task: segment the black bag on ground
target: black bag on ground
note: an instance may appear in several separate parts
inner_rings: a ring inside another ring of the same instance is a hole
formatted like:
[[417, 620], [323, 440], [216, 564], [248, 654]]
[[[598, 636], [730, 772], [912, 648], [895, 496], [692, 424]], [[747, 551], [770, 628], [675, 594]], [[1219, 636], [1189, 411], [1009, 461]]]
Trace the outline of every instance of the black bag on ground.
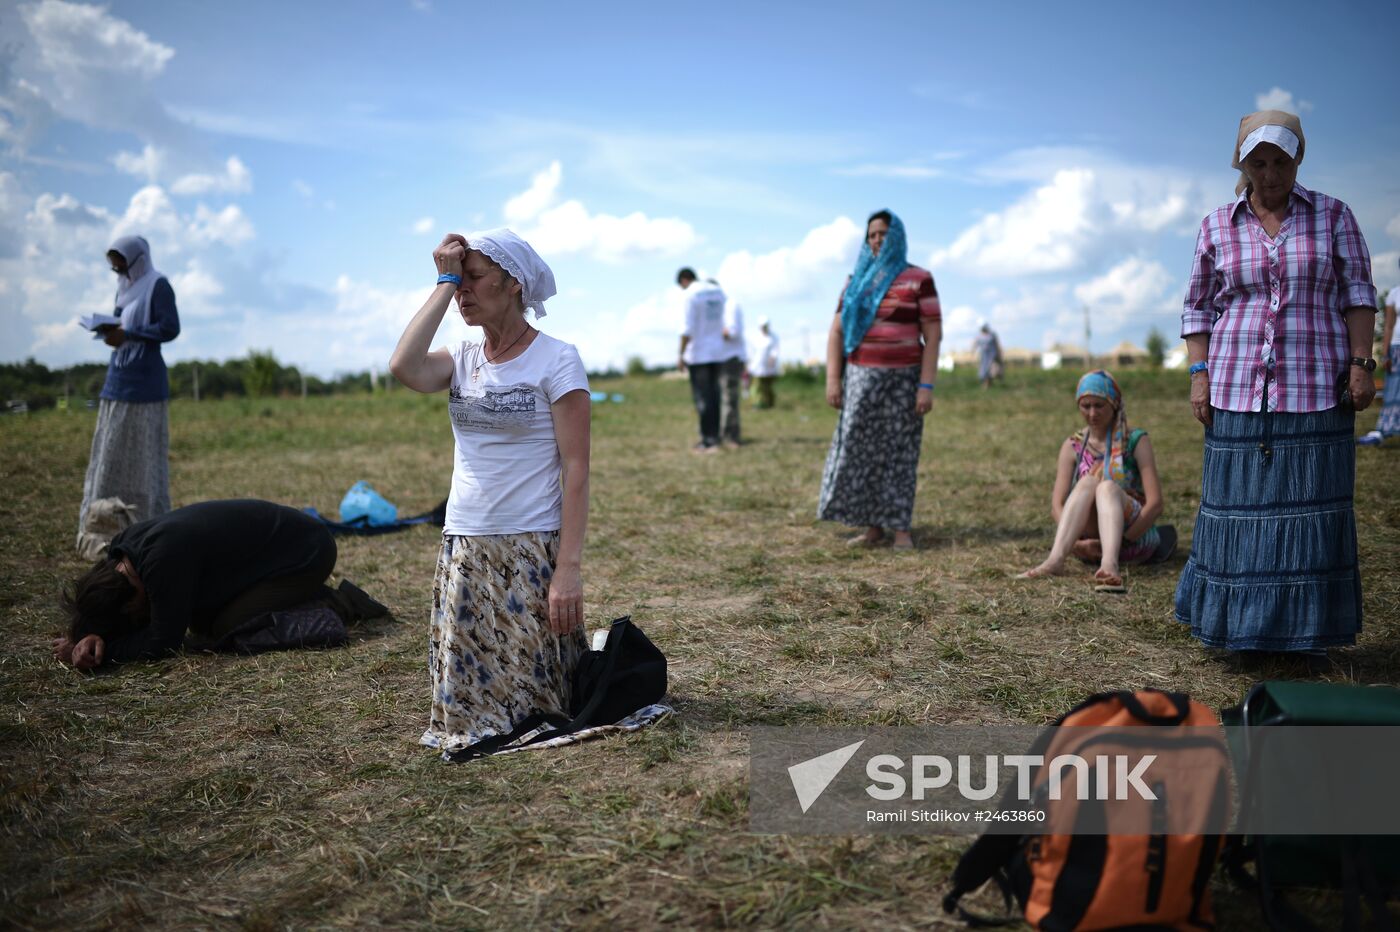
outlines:
[[[570, 716], [538, 713], [525, 717], [510, 734], [489, 737], [447, 755], [452, 762], [464, 762], [509, 748], [534, 744], [593, 727], [615, 724], [632, 713], [660, 701], [667, 690], [667, 661], [659, 649], [626, 616], [613, 621], [602, 650], [586, 652], [577, 665], [574, 675]], [[525, 741], [520, 739], [545, 726], [550, 727]]]
[[348, 631], [340, 615], [323, 602], [315, 601], [290, 609], [274, 611], [257, 616], [221, 640], [214, 649], [247, 654], [254, 654], [287, 649], [340, 647], [349, 642]]
[[[1343, 893], [1342, 929], [1361, 929], [1361, 900], [1370, 907], [1372, 928], [1395, 929], [1384, 901], [1400, 893], [1400, 837], [1383, 835], [1260, 835], [1233, 840], [1223, 859], [1232, 878], [1244, 888], [1257, 890], [1264, 919], [1271, 930], [1312, 930], [1318, 927], [1289, 904], [1284, 892], [1291, 888], [1333, 889]], [[1239, 706], [1221, 711], [1226, 726], [1400, 726], [1400, 690], [1382, 686], [1276, 681], [1255, 684]], [[1228, 729], [1243, 812], [1281, 805], [1309, 807], [1309, 800], [1297, 798], [1297, 773], [1271, 776], [1250, 740], [1264, 737], [1253, 727], [1237, 727]], [[1310, 766], [1326, 768], [1327, 761], [1309, 761]], [[1253, 874], [1244, 868], [1253, 863]]]

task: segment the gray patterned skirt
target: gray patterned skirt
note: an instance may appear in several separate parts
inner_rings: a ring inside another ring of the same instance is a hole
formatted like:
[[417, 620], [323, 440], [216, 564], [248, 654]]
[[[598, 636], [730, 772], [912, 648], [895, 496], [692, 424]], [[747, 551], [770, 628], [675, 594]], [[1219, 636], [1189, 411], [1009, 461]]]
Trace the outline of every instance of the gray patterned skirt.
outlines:
[[170, 510], [168, 457], [169, 438], [167, 401], [137, 403], [101, 399], [83, 491], [79, 523], [79, 540], [86, 529], [88, 506], [98, 499], [115, 497], [134, 508], [133, 522], [137, 522], [162, 515]]
[[846, 364], [843, 403], [826, 461], [819, 498], [818, 518], [856, 526], [875, 526], [895, 530], [911, 529], [923, 424], [923, 418], [914, 411], [920, 367], [884, 368]]
[[444, 536], [434, 584], [429, 651], [429, 669], [432, 691], [430, 723], [419, 742], [447, 753], [494, 735], [511, 733], [524, 718], [536, 713], [569, 714], [574, 669], [588, 647], [582, 627], [562, 637], [549, 631], [548, 592], [558, 548], [559, 531], [487, 536]]

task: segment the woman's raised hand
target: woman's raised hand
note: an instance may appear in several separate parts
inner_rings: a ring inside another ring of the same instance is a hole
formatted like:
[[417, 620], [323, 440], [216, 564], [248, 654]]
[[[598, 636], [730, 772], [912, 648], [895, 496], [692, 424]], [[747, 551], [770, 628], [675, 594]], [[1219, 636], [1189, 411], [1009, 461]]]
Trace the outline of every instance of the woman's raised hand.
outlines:
[[461, 234], [449, 233], [444, 238], [441, 244], [434, 250], [433, 255], [439, 274], [452, 274], [460, 277], [464, 275], [464, 266], [468, 245], [466, 239]]

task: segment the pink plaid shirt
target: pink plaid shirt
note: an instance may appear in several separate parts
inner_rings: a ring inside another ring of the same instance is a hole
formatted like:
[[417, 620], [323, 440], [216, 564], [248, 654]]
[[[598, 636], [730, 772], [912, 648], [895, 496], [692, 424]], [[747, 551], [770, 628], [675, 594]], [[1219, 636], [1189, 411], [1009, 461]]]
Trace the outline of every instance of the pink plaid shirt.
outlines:
[[1269, 411], [1308, 412], [1330, 409], [1339, 403], [1338, 375], [1346, 372], [1351, 353], [1343, 311], [1353, 307], [1375, 307], [1368, 249], [1352, 213], [1345, 203], [1295, 184], [1290, 199], [1290, 210], [1276, 237], [1270, 238], [1242, 194], [1235, 202], [1212, 211], [1202, 222], [1182, 318], [1181, 336], [1210, 333], [1209, 374], [1212, 407], [1235, 412], [1260, 412], [1266, 391]]

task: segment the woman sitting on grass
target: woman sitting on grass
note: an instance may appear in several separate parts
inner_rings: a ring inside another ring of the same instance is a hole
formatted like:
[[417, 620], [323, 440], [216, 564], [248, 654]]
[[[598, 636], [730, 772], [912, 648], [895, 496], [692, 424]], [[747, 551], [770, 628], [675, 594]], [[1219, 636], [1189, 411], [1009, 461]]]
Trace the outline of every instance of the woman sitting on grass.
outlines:
[[1159, 529], [1152, 524], [1162, 511], [1162, 494], [1151, 443], [1144, 429], [1129, 430], [1121, 391], [1109, 372], [1097, 370], [1084, 375], [1077, 388], [1077, 403], [1086, 426], [1067, 439], [1060, 450], [1050, 508], [1058, 526], [1051, 552], [1044, 562], [1019, 577], [1034, 578], [1065, 573], [1065, 561], [1071, 553], [1084, 559], [1100, 561], [1095, 576], [1098, 591], [1125, 592], [1120, 565], [1166, 558], [1175, 546], [1175, 531], [1168, 526]]

